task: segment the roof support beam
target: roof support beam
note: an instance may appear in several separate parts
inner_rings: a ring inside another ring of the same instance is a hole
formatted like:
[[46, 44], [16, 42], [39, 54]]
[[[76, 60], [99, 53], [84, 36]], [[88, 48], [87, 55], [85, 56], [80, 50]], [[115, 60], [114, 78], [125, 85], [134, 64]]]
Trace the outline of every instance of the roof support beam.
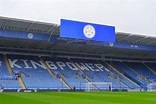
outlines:
[[55, 25], [52, 26], [48, 29], [46, 33], [50, 33], [51, 30], [52, 32], [54, 28], [55, 30]]
[[54, 32], [58, 27], [59, 26], [55, 25], [48, 39], [48, 41], [49, 41], [51, 37]]
[[150, 36], [147, 36], [140, 38], [136, 40], [135, 41], [136, 44], [137, 42], [145, 39], [149, 37]]
[[132, 36], [133, 34], [126, 36], [118, 40], [119, 41], [126, 39]]
[[34, 24], [35, 22], [34, 20], [28, 28], [27, 31], [28, 33], [29, 31]]
[[6, 27], [9, 22], [10, 19], [8, 18], [3, 28], [5, 30]]
[[156, 40], [154, 40], [152, 41], [147, 43], [146, 45], [148, 45], [156, 41]]

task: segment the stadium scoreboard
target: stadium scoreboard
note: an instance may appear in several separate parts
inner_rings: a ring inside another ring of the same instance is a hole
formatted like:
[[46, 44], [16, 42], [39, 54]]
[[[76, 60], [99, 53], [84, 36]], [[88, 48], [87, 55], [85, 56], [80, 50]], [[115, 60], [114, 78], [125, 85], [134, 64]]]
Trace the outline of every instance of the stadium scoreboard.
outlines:
[[97, 24], [84, 22], [75, 21], [71, 20], [61, 19], [60, 32], [60, 37], [69, 38], [81, 39], [86, 40], [102, 41], [105, 42], [115, 42], [115, 27], [113, 26], [109, 26]]

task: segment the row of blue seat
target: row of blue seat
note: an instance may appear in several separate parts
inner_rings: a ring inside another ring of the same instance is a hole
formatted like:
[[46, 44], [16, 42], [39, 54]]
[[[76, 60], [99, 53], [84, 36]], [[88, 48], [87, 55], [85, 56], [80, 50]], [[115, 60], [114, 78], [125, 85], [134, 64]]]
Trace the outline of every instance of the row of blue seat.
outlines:
[[[59, 74], [63, 75], [63, 78], [66, 83], [72, 88], [76, 87], [76, 89], [85, 89], [87, 81], [84, 79], [87, 78], [91, 82], [111, 82], [112, 84], [113, 89], [140, 89], [141, 86], [142, 88], [142, 84], [144, 85], [150, 83], [152, 79], [156, 78], [155, 77], [155, 74], [150, 71], [144, 64], [140, 63], [121, 62], [109, 61], [89, 60], [76, 59], [58, 58], [42, 57], [42, 59], [46, 62], [50, 62], [48, 65], [55, 74]], [[52, 77], [40, 60], [37, 56], [12, 55], [7, 55], [8, 58], [12, 68], [14, 72], [17, 72], [25, 74], [22, 78], [25, 84], [28, 89], [67, 89], [67, 87], [60, 81], [59, 77]], [[22, 89], [18, 81], [4, 80], [0, 82], [6, 89], [14, 88]], [[0, 76], [10, 75], [9, 74], [4, 59], [2, 55], [0, 55], [0, 63], [1, 61], [0, 70]], [[95, 85], [100, 89], [108, 89], [108, 85]], [[156, 70], [156, 66], [151, 63], [146, 64], [153, 69], [155, 72]], [[77, 73], [88, 76], [89, 77], [81, 77], [77, 76]], [[113, 67], [117, 69], [120, 72], [124, 74], [122, 75], [112, 68]], [[145, 78], [143, 79], [139, 79], [137, 75], [141, 75]], [[138, 85], [137, 85], [132, 82], [135, 82], [138, 81]], [[151, 80], [147, 80], [147, 79], [151, 79]], [[109, 66], [110, 64], [112, 67]], [[81, 69], [82, 71], [78, 70]], [[146, 80], [144, 79], [147, 78]]]

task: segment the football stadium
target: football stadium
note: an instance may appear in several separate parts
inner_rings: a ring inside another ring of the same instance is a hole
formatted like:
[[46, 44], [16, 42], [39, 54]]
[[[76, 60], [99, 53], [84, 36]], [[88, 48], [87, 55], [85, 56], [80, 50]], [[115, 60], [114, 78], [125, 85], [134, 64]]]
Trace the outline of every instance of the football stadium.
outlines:
[[55, 104], [89, 104], [139, 104], [156, 103], [156, 37], [142, 35], [129, 33], [117, 32], [115, 30], [115, 26], [109, 26], [101, 24], [90, 23], [71, 20], [61, 19], [60, 25], [56, 24], [6, 17], [0, 17], [0, 93], [0, 103], [3, 104]]

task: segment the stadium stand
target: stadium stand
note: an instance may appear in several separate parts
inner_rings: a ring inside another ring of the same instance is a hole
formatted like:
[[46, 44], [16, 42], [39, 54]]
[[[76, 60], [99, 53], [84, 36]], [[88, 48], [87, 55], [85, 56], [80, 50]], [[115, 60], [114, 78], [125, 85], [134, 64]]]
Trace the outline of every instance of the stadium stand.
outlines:
[[[143, 63], [133, 62], [107, 61], [96, 60], [84, 59], [78, 59], [74, 58], [70, 59], [66, 58], [57, 58], [45, 57], [41, 57], [46, 64], [54, 74], [54, 76], [51, 75], [45, 66], [42, 62], [39, 57], [35, 56], [21, 55], [14, 55], [8, 54], [10, 55], [7, 55], [10, 65], [14, 73], [14, 75], [10, 75], [7, 69], [4, 59], [3, 55], [0, 56], [1, 67], [0, 68], [0, 76], [1, 85], [3, 85], [4, 89], [21, 89], [21, 87], [17, 79], [18, 76], [20, 76], [25, 84], [27, 89], [58, 89], [56, 90], [63, 89], [73, 89], [74, 87], [77, 89], [86, 89], [86, 85], [84, 85], [88, 82], [111, 82], [112, 84], [112, 89], [114, 90], [137, 89], [137, 90], [141, 88], [145, 87], [145, 85], [155, 81], [155, 74], [149, 69], [150, 68], [154, 71], [155, 71], [155, 67], [154, 63], [146, 63], [146, 67]], [[101, 90], [108, 90], [108, 87], [106, 87], [98, 85], [97, 88]], [[147, 66], [149, 67], [148, 69]]]
[[22, 77], [22, 78], [25, 84], [27, 89], [60, 89], [60, 88], [64, 89], [65, 87], [58, 78], [53, 78], [48, 72], [45, 67], [41, 62], [38, 57], [32, 56], [28, 56], [12, 55], [8, 55], [9, 61], [13, 70], [13, 71], [20, 72], [24, 73], [26, 75]]
[[148, 67], [151, 71], [152, 72], [156, 75], [156, 68], [155, 63], [145, 63], [146, 67]]
[[[104, 68], [104, 66], [96, 61], [97, 60], [86, 60], [76, 59], [72, 59], [74, 63], [76, 63], [87, 76], [89, 76], [89, 81], [94, 82], [112, 82], [113, 84], [113, 89], [125, 89], [126, 87], [125, 85], [118, 80], [118, 76], [109, 76], [110, 72]], [[103, 88], [98, 88], [101, 89]]]
[[80, 73], [81, 73], [75, 66], [71, 61], [70, 63], [70, 60], [66, 58], [49, 58], [45, 57], [43, 58], [47, 63], [47, 61], [53, 63], [53, 65], [56, 65], [54, 69], [54, 67], [52, 68], [53, 67], [49, 65], [47, 65], [51, 67], [51, 70], [56, 70], [57, 72], [57, 76], [59, 77], [63, 77], [63, 78], [70, 87], [70, 88], [74, 88], [75, 85], [76, 89], [83, 89], [85, 88], [85, 84], [86, 82], [83, 78], [79, 76], [79, 77], [75, 74]]
[[134, 80], [131, 80], [122, 73], [121, 73], [117, 70], [113, 70], [116, 68], [110, 67], [114, 65], [110, 62], [106, 63], [108, 62], [102, 62], [101, 60], [101, 63], [103, 63], [105, 67], [111, 71], [113, 74], [114, 72], [114, 75], [118, 76], [118, 77], [120, 80], [122, 82], [126, 85], [131, 89], [135, 89], [139, 87], [132, 81]]
[[10, 75], [8, 70], [7, 69], [6, 62], [5, 64], [4, 56], [2, 55], [0, 55], [0, 63], [1, 61], [0, 66], [0, 82], [2, 86], [6, 89], [21, 89], [21, 87], [16, 77], [17, 76], [12, 76]]
[[[51, 90], [74, 90], [72, 89], [81, 90], [86, 90], [86, 83], [103, 82], [108, 82], [112, 83], [112, 90], [138, 90], [146, 88], [148, 84], [156, 82], [156, 47], [155, 49], [156, 44], [155, 37], [150, 37], [139, 35], [126, 33], [116, 32], [116, 41], [115, 43], [91, 41], [87, 40], [72, 39], [64, 38], [59, 37], [60, 33], [60, 26], [56, 24], [44, 23], [15, 19], [0, 17], [0, 80], [0, 84], [1, 88], [8, 89], [20, 89]], [[108, 86], [106, 86], [91, 84], [93, 89], [102, 90], [109, 90]]]

